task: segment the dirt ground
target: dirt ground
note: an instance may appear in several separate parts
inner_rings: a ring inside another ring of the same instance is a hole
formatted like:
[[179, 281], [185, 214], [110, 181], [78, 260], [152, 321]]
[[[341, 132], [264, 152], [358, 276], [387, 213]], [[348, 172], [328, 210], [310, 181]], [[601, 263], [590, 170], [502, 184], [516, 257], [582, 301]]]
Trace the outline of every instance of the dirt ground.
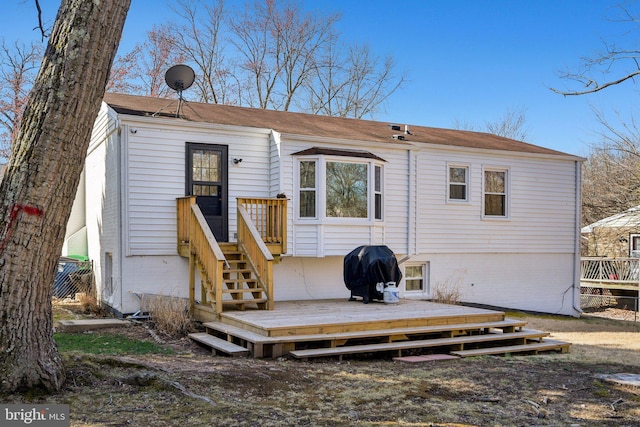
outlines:
[[377, 358], [356, 358], [339, 362], [334, 359], [305, 362], [284, 358], [269, 360], [215, 356], [187, 339], [167, 339], [149, 331], [148, 325], [134, 324], [122, 329], [93, 333], [118, 333], [142, 340], [160, 341], [178, 352], [172, 355], [118, 356], [98, 356], [83, 354], [65, 354], [68, 378], [63, 391], [46, 397], [32, 394], [2, 397], [5, 403], [29, 402], [70, 404], [71, 426], [442, 426], [640, 426], [640, 388], [615, 384], [595, 377], [600, 374], [640, 373], [640, 322], [616, 321], [594, 317], [578, 319], [543, 316], [530, 316], [513, 313], [510, 317], [527, 318], [529, 327], [549, 331], [555, 338], [572, 342], [571, 352], [564, 354], [553, 353], [531, 356], [481, 357], [412, 364]]

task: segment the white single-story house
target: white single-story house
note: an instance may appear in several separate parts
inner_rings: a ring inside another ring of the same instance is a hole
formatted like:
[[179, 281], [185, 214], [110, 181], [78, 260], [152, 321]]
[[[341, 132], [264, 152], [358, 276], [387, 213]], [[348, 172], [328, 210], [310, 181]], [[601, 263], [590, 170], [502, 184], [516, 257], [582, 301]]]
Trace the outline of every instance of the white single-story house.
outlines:
[[640, 257], [640, 206], [636, 206], [624, 211], [602, 219], [586, 226], [582, 227], [581, 232], [583, 236], [583, 256], [619, 258], [620, 257]]
[[[67, 231], [65, 254], [82, 254], [94, 261], [97, 288], [104, 302], [120, 315], [138, 311], [142, 294], [168, 295], [226, 302], [241, 292], [228, 285], [226, 300], [214, 292], [223, 292], [215, 265], [230, 265], [219, 253], [225, 242], [240, 243], [250, 233], [244, 222], [261, 222], [250, 210], [281, 213], [282, 223], [268, 225], [281, 237], [268, 268], [257, 276], [273, 280], [264, 290], [271, 301], [349, 298], [343, 279], [343, 257], [360, 245], [387, 245], [399, 260], [404, 279], [398, 285], [401, 298], [429, 299], [442, 294], [455, 294], [460, 302], [568, 315], [579, 314], [580, 274], [580, 198], [582, 158], [538, 146], [485, 133], [187, 102], [177, 115], [178, 101], [107, 93], [94, 126], [83, 177]], [[195, 222], [208, 225], [212, 232], [198, 231], [198, 238], [184, 235]], [[209, 293], [192, 289], [200, 280]], [[221, 264], [207, 264], [211, 257]]]

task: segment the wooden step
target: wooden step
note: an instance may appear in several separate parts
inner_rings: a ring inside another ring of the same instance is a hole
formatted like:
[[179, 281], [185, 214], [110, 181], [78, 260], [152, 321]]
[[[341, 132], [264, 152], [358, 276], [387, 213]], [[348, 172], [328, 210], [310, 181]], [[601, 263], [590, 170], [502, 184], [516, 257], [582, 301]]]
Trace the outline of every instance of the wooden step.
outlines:
[[516, 339], [525, 341], [531, 339], [536, 339], [540, 340], [544, 337], [550, 334], [546, 332], [529, 330], [531, 331], [527, 331], [508, 333], [486, 334], [446, 338], [408, 341], [347, 346], [340, 347], [299, 350], [292, 351], [290, 354], [297, 358], [323, 357], [330, 356], [339, 356], [347, 354], [364, 353], [395, 350], [399, 351], [409, 349], [451, 346], [462, 346], [469, 343], [500, 341], [512, 340]]
[[446, 332], [464, 332], [494, 329], [502, 329], [509, 332], [513, 332], [517, 329], [521, 329], [528, 322], [524, 321], [506, 319], [502, 321], [474, 323], [428, 326], [356, 331], [335, 333], [317, 334], [291, 335], [276, 336], [270, 337], [266, 335], [255, 333], [243, 328], [221, 322], [212, 322], [202, 323], [205, 328], [216, 330], [239, 338], [253, 342], [258, 339], [263, 342], [268, 343], [343, 340], [363, 338], [389, 337], [419, 335]]
[[248, 268], [243, 268], [241, 269], [225, 269], [223, 270], [223, 274], [240, 273], [238, 274], [247, 273], [252, 273], [253, 271], [252, 269]]
[[235, 294], [248, 293], [263, 292], [265, 291], [261, 288], [241, 288], [237, 289], [224, 289], [222, 290], [223, 294]]
[[192, 333], [187, 336], [193, 340], [212, 348], [213, 351], [219, 351], [235, 357], [240, 356], [245, 356], [249, 354], [249, 350], [246, 348], [213, 336], [207, 333]]
[[456, 351], [452, 351], [449, 353], [462, 357], [466, 357], [484, 355], [490, 355], [525, 352], [530, 352], [551, 351], [556, 350], [565, 353], [568, 351], [571, 344], [566, 342], [551, 340], [543, 340], [544, 341], [520, 345], [486, 348]]
[[234, 304], [239, 305], [243, 304], [260, 303], [264, 303], [268, 301], [268, 299], [266, 298], [254, 298], [250, 299], [226, 299], [222, 301], [222, 304]]
[[256, 282], [257, 280], [258, 279], [252, 277], [250, 278], [239, 278], [223, 279], [223, 283], [225, 284], [238, 283], [243, 283]]

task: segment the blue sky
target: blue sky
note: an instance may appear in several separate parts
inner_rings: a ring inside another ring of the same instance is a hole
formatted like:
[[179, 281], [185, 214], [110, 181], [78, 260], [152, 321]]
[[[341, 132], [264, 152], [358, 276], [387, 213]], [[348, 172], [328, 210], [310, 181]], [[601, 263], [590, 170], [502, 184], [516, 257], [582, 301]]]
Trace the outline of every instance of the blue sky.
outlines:
[[[628, 26], [611, 21], [618, 0], [540, 0], [534, 1], [501, 0], [302, 0], [302, 6], [310, 11], [340, 12], [342, 17], [337, 27], [345, 41], [367, 44], [380, 56], [393, 55], [398, 71], [406, 73], [407, 83], [386, 102], [384, 110], [375, 115], [375, 120], [439, 127], [454, 127], [456, 123], [469, 123], [481, 129], [485, 123], [498, 121], [508, 110], [526, 109], [527, 142], [573, 154], [586, 155], [590, 146], [598, 143], [600, 127], [592, 109], [598, 109], [614, 122], [617, 114], [628, 117], [637, 106], [637, 87], [631, 82], [591, 95], [576, 97], [564, 97], [550, 92], [549, 87], [563, 88], [569, 83], [558, 78], [558, 70], [577, 69], [581, 57], [590, 55], [603, 47], [602, 40], [615, 41], [621, 46], [636, 48]], [[146, 32], [155, 24], [171, 18], [172, 13], [165, 0], [132, 0], [121, 47], [125, 50], [144, 38]], [[3, 3], [4, 12], [0, 18], [0, 35], [6, 41], [39, 39], [39, 34], [31, 29], [37, 24], [34, 3], [27, 0], [8, 0]], [[59, 0], [41, 0], [45, 21], [53, 22]], [[230, 5], [239, 1], [227, 0]]]

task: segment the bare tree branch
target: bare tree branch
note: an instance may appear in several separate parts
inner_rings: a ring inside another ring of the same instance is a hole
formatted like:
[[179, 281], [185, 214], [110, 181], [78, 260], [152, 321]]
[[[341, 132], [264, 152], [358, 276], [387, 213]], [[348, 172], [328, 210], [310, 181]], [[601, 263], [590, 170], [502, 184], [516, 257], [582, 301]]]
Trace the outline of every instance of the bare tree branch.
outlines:
[[45, 40], [44, 39], [48, 37], [44, 28], [42, 17], [42, 10], [40, 5], [39, 0], [33, 0], [35, 1], [35, 5], [38, 13], [38, 26], [35, 28], [39, 28], [41, 32], [41, 38], [43, 42]]
[[[604, 50], [592, 56], [580, 58], [582, 63], [579, 71], [575, 72], [568, 71], [559, 73], [560, 78], [576, 82], [583, 87], [579, 89], [571, 89], [563, 90], [555, 88], [549, 88], [555, 93], [565, 96], [576, 96], [595, 93], [633, 79], [640, 74], [640, 68], [638, 60], [640, 56], [640, 50], [634, 49], [619, 49], [614, 43], [603, 41]], [[637, 11], [631, 11], [625, 4], [621, 4], [616, 7], [619, 17], [610, 20], [631, 25], [629, 32], [637, 31], [639, 19]], [[612, 78], [607, 78], [610, 73], [617, 76]], [[595, 77], [597, 74], [601, 78]]]

